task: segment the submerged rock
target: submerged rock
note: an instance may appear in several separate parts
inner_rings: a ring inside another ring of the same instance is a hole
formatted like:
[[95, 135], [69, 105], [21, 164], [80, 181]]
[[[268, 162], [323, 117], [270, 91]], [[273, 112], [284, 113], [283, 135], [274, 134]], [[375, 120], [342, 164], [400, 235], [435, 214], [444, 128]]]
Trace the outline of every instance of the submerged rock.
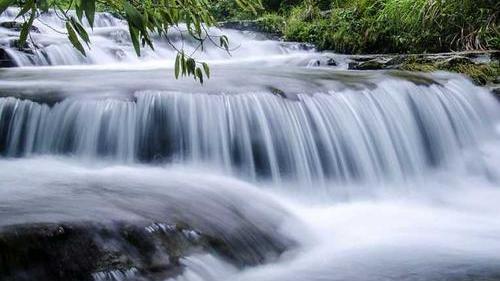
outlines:
[[[7, 22], [2, 22], [0, 23], [0, 27], [8, 29], [12, 31], [19, 32], [22, 30], [22, 26], [23, 24], [22, 22], [12, 21], [5, 21]], [[37, 27], [33, 25], [29, 28], [31, 32], [40, 33], [40, 29]]]
[[1, 48], [0, 49], [0, 68], [12, 67], [16, 67], [17, 66], [15, 62], [10, 56], [5, 49]]

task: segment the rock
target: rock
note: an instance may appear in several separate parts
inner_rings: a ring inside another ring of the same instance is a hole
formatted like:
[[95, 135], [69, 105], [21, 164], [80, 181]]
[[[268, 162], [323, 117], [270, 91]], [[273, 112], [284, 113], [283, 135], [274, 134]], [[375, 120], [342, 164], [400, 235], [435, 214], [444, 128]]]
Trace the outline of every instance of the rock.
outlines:
[[497, 86], [492, 87], [491, 90], [494, 95], [498, 98], [500, 98], [500, 85], [495, 85]]
[[273, 241], [272, 237], [258, 230], [248, 230], [249, 239], [256, 239], [263, 242], [258, 245], [267, 251], [257, 249], [245, 238], [223, 234], [209, 235], [198, 231], [183, 223], [175, 224], [139, 221], [105, 223], [91, 222], [47, 223], [12, 225], [0, 228], [0, 281], [20, 281], [43, 280], [60, 281], [75, 280], [90, 281], [99, 278], [106, 280], [107, 276], [127, 276], [126, 280], [148, 280], [153, 281], [168, 280], [182, 274], [184, 269], [179, 259], [195, 253], [207, 252], [221, 257], [237, 266], [245, 266], [261, 264], [271, 257], [281, 254], [286, 248], [286, 241]]
[[137, 274], [149, 280], [163, 280], [174, 277], [182, 273], [182, 266], [178, 263], [179, 257], [184, 256], [202, 245], [186, 238], [184, 234], [174, 226], [140, 223], [134, 224], [118, 223], [110, 225], [106, 225], [95, 223], [69, 223], [67, 224], [42, 224], [16, 225], [5, 228], [0, 231], [0, 280], [7, 281], [50, 280], [56, 281], [71, 280], [93, 280], [95, 275], [104, 276], [110, 273]]
[[14, 39], [9, 42], [11, 48], [15, 48], [20, 51], [29, 54], [34, 54], [36, 49], [37, 49], [41, 48], [32, 42], [33, 41], [28, 40], [22, 45], [20, 44], [19, 39]]
[[469, 58], [462, 56], [453, 56], [455, 57], [448, 58], [438, 62], [438, 67], [445, 69], [451, 69], [459, 65], [463, 65], [474, 64], [474, 62]]
[[351, 62], [348, 64], [348, 68], [352, 70], [378, 70], [383, 69], [385, 68], [385, 64], [381, 62], [374, 60], [368, 60], [370, 61], [360, 62], [362, 63], [355, 62]]
[[394, 56], [394, 57], [389, 59], [385, 64], [388, 68], [397, 68], [401, 65], [406, 61], [407, 61], [407, 56], [399, 55], [398, 56]]
[[[21, 22], [11, 21], [5, 21], [7, 22], [2, 22], [0, 23], [0, 27], [2, 27], [13, 31], [20, 32], [22, 28], [22, 24]], [[30, 30], [31, 32], [40, 33], [40, 32], [39, 28], [35, 26], [31, 26]]]
[[5, 50], [6, 49], [0, 48], [0, 68], [15, 67], [17, 66], [15, 62]]
[[271, 92], [272, 94], [280, 97], [286, 99], [294, 101], [298, 101], [300, 100], [297, 94], [293, 93], [286, 93], [283, 91], [279, 89], [272, 86], [269, 86], [268, 88]]
[[327, 62], [325, 63], [329, 66], [336, 66], [338, 65], [336, 61], [332, 58], [328, 58]]

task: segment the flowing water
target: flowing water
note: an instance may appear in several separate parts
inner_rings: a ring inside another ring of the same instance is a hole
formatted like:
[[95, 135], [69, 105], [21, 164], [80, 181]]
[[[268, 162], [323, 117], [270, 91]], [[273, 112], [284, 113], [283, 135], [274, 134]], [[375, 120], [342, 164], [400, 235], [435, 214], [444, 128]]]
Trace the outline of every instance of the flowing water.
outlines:
[[[390, 71], [370, 72], [345, 71], [348, 57], [316, 52], [304, 45], [280, 42], [255, 33], [231, 30], [212, 30], [216, 34], [228, 34], [233, 50], [230, 55], [213, 46], [194, 54], [211, 65], [212, 77], [202, 86], [191, 78], [174, 79], [172, 66], [175, 52], [163, 39], [157, 38], [157, 51], [146, 50], [140, 59], [135, 56], [123, 22], [107, 14], [98, 15], [87, 58], [75, 51], [60, 32], [63, 26], [54, 14], [48, 14], [35, 21], [38, 31], [31, 34], [36, 50], [28, 52], [9, 47], [18, 35], [18, 31], [0, 27], [0, 44], [17, 67], [0, 69], [0, 227], [25, 223], [87, 220], [108, 221], [137, 218], [154, 220], [169, 216], [191, 222], [200, 230], [217, 235], [238, 237], [258, 253], [266, 252], [268, 240], [281, 239], [293, 241], [285, 252], [267, 262], [245, 267], [237, 266], [213, 254], [194, 254], [180, 260], [186, 266], [183, 274], [172, 279], [180, 281], [257, 280], [498, 280], [500, 276], [500, 105], [489, 91], [473, 85], [466, 77], [444, 73], [422, 74]], [[9, 9], [0, 18], [0, 22], [12, 21], [17, 11]], [[172, 32], [173, 44], [181, 44], [182, 26]], [[268, 235], [267, 240], [240, 229], [256, 229]], [[184, 47], [195, 51], [196, 45], [187, 39]], [[338, 62], [336, 67], [324, 66], [332, 58]]]

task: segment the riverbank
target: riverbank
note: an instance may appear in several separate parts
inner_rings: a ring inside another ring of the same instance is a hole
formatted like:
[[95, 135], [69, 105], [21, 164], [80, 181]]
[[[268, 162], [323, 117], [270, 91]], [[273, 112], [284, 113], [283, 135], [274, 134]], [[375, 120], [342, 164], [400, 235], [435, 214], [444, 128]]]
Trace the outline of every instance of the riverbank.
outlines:
[[[321, 51], [352, 55], [354, 62], [348, 69], [365, 70], [394, 69], [423, 72], [448, 71], [468, 75], [477, 85], [490, 87], [497, 89], [500, 82], [499, 52], [500, 46], [500, 32], [498, 28], [500, 4], [486, 1], [449, 1], [441, 2], [425, 0], [411, 1], [378, 0], [352, 1], [306, 1], [294, 0], [280, 2], [267, 0], [263, 2], [265, 14], [257, 16], [251, 13], [241, 13], [229, 8], [227, 1], [222, 1], [214, 8], [221, 19], [230, 21], [225, 26], [268, 33], [285, 41], [303, 42], [312, 44]], [[475, 59], [478, 57], [488, 58], [483, 60]]]

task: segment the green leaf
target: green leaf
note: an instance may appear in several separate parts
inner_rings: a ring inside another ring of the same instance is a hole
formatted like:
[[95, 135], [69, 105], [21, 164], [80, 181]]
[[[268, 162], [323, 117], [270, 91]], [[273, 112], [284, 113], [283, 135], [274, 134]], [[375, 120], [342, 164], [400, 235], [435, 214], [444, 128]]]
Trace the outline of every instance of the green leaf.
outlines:
[[207, 77], [208, 78], [210, 78], [210, 69], [207, 63], [203, 62], [202, 65], [204, 70]]
[[94, 22], [96, 6], [95, 0], [81, 0], [82, 2], [83, 9], [85, 13], [85, 15], [91, 27], [92, 29], [94, 25]]
[[195, 74], [196, 63], [194, 59], [192, 58], [188, 58], [186, 62], [187, 68], [188, 75], [189, 74]]
[[29, 33], [30, 30], [36, 15], [36, 8], [33, 4], [31, 11], [31, 14], [29, 20], [24, 22], [22, 26], [18, 43], [19, 47], [22, 48], [25, 44], [27, 40]]
[[27, 13], [29, 11], [35, 7], [35, 1], [33, 0], [28, 0], [23, 6], [21, 10], [16, 17], [17, 18], [21, 17]]
[[144, 30], [144, 25], [142, 16], [136, 8], [129, 3], [130, 2], [125, 1], [124, 3], [124, 7], [126, 15], [127, 21], [128, 19], [129, 24], [131, 24], [135, 27], [140, 30]]
[[141, 55], [140, 48], [139, 33], [137, 29], [133, 26], [131, 22], [129, 22], [129, 31], [133, 45], [134, 48], [137, 55], [138, 56], [140, 56]]
[[82, 21], [84, 10], [84, 9], [82, 1], [84, 0], [75, 0], [75, 7], [77, 18], [81, 21]]
[[49, 8], [50, 8], [49, 1], [47, 0], [38, 0], [37, 2], [36, 0], [37, 8], [43, 12], [48, 12]]
[[7, 8], [15, 3], [15, 0], [0, 0], [0, 16], [6, 9], [7, 11]]
[[88, 46], [89, 46], [90, 40], [89, 36], [87, 32], [83, 26], [73, 17], [71, 17], [71, 23], [75, 28], [76, 31], [80, 37], [81, 38], [82, 38], [87, 45]]
[[187, 72], [187, 64], [184, 53], [183, 51], [181, 54], [181, 61], [182, 71], [182, 75], [185, 76]]
[[66, 28], [68, 32], [68, 37], [73, 46], [85, 56], [86, 56], [85, 50], [79, 40], [77, 34], [69, 21], [67, 22], [66, 23]]
[[178, 54], [177, 54], [175, 62], [175, 78], [178, 79], [180, 71], [180, 66], [181, 62], [180, 61], [181, 57], [180, 53]]
[[196, 68], [195, 74], [198, 79], [199, 79], [201, 84], [203, 84], [203, 77], [202, 70], [200, 68]]

